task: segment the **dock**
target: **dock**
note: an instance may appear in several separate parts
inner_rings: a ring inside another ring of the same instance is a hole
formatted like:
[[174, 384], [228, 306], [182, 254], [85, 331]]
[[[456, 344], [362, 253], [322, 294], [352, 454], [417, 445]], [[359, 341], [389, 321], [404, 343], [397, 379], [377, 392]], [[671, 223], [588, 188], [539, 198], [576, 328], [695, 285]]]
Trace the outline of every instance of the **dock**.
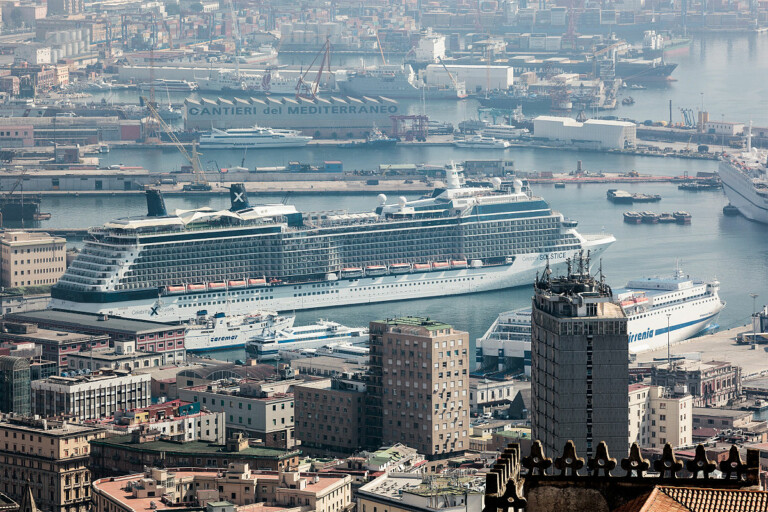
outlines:
[[[700, 360], [704, 362], [713, 360], [720, 361], [726, 361], [741, 367], [744, 381], [768, 375], [768, 345], [759, 345], [738, 344], [735, 339], [739, 333], [751, 332], [751, 325], [743, 325], [711, 334], [694, 338], [672, 345], [671, 352], [673, 357], [685, 354], [700, 354]], [[667, 346], [655, 350], [638, 354], [636, 363], [665, 362], [667, 357]]]

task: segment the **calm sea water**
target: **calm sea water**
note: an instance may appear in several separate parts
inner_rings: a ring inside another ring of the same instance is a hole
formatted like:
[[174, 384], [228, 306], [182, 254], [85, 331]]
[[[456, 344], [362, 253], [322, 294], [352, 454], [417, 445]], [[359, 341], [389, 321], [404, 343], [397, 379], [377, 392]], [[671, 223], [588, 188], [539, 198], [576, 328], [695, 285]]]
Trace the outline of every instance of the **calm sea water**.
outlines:
[[[728, 304], [719, 321], [722, 328], [745, 324], [752, 311], [751, 293], [758, 293], [757, 306], [768, 302], [768, 239], [765, 226], [737, 217], [723, 217], [722, 208], [728, 202], [721, 192], [684, 192], [669, 184], [641, 184], [621, 186], [631, 192], [661, 193], [663, 202], [641, 208], [660, 211], [688, 210], [693, 216], [692, 225], [626, 225], [622, 221], [623, 206], [613, 205], [604, 198], [609, 185], [587, 185], [556, 189], [542, 185], [533, 189], [550, 202], [553, 208], [580, 222], [580, 232], [607, 232], [615, 235], [618, 241], [603, 255], [603, 270], [609, 283], [617, 287], [636, 277], [670, 274], [679, 260], [684, 271], [694, 277], [721, 281], [721, 294]], [[668, 119], [668, 100], [673, 99], [673, 121], [680, 120], [679, 107], [698, 109], [702, 100], [712, 119], [754, 121], [756, 125], [768, 125], [768, 35], [709, 36], [695, 41], [689, 54], [668, 59], [679, 64], [673, 83], [648, 89], [630, 91], [637, 104], [619, 109], [616, 114], [641, 119]], [[244, 156], [247, 167], [281, 165], [293, 160], [308, 162], [342, 160], [346, 169], [370, 169], [381, 163], [419, 163], [440, 164], [467, 159], [512, 159], [519, 170], [572, 171], [580, 159], [585, 169], [624, 172], [632, 169], [656, 175], [676, 175], [716, 170], [716, 162], [613, 155], [596, 153], [515, 149], [503, 151], [477, 151], [435, 147], [431, 148], [397, 148], [384, 151], [339, 150], [335, 148], [305, 148], [288, 153], [278, 150], [251, 151]], [[352, 325], [365, 325], [368, 321], [401, 314], [418, 314], [451, 322], [458, 328], [468, 330], [472, 339], [481, 336], [499, 312], [528, 305], [533, 291], [529, 287], [474, 295], [298, 312], [297, 323], [309, 323], [321, 317]], [[144, 213], [145, 207], [142, 197], [62, 197], [44, 199], [42, 210], [53, 213], [53, 218], [41, 225], [55, 227], [85, 227], [115, 217]], [[123, 163], [166, 172], [180, 168], [183, 159], [174, 151], [113, 151], [104, 158], [106, 164]], [[352, 211], [370, 210], [375, 194], [358, 194], [341, 196], [293, 195], [291, 200], [301, 211], [346, 208]], [[476, 101], [427, 103], [427, 113], [434, 119], [456, 123], [476, 116]], [[186, 208], [204, 205], [226, 207], [227, 198], [203, 199], [167, 198], [169, 208]], [[209, 152], [203, 158], [209, 167], [213, 159], [222, 167], [241, 164], [242, 152]], [[253, 197], [255, 202], [280, 202], [282, 194]], [[243, 357], [243, 351], [225, 351], [215, 356], [232, 359]], [[415, 102], [409, 108], [418, 112], [422, 106]]]

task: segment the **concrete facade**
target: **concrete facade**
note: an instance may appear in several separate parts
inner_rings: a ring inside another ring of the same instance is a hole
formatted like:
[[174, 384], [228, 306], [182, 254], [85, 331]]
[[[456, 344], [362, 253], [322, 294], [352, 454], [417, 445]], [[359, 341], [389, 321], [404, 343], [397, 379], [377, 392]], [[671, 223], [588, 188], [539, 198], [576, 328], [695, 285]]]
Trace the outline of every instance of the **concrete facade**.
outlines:
[[672, 362], [672, 368], [666, 363], [653, 368], [651, 375], [651, 384], [672, 389], [680, 387], [684, 389], [694, 397], [693, 407], [718, 407], [726, 405], [729, 401], [741, 395], [741, 368], [728, 362], [722, 361], [711, 361], [707, 362], [695, 361]]
[[568, 440], [572, 440], [586, 456], [593, 456], [599, 442], [606, 441], [611, 455], [622, 458], [627, 452], [628, 426], [628, 349], [627, 318], [619, 305], [613, 303], [610, 288], [586, 274], [577, 274], [555, 279], [545, 273], [535, 286], [532, 321], [532, 359], [531, 374], [532, 396], [531, 413], [533, 438], [541, 440], [546, 454], [560, 453]]
[[469, 450], [469, 342], [468, 333], [456, 330], [448, 324], [417, 317], [405, 317], [370, 323], [370, 356], [371, 378], [369, 382], [370, 417], [366, 419], [369, 425], [374, 422], [381, 430], [381, 444], [402, 443], [415, 448], [429, 459], [445, 458]]
[[591, 119], [581, 123], [571, 118], [548, 116], [539, 116], [534, 119], [534, 139], [546, 140], [596, 149], [623, 149], [627, 147], [634, 147], [636, 143], [636, 124], [629, 122]]
[[674, 448], [686, 447], [692, 445], [693, 419], [693, 397], [686, 393], [665, 392], [664, 388], [660, 386], [649, 386], [641, 384], [634, 384], [629, 386], [628, 396], [629, 400], [629, 447], [634, 442], [644, 448], [662, 448], [667, 442]]
[[55, 284], [66, 269], [66, 240], [61, 237], [50, 236], [46, 233], [34, 233], [22, 231], [5, 231], [0, 238], [0, 255], [2, 268], [1, 281], [4, 287], [15, 287], [49, 285]]

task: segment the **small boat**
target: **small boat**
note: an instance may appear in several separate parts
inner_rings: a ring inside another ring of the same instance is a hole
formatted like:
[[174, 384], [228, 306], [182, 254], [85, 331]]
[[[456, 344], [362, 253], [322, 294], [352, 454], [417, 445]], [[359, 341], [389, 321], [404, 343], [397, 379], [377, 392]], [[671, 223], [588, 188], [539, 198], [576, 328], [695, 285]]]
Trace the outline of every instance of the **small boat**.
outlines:
[[365, 275], [370, 277], [377, 276], [386, 275], [387, 271], [387, 267], [383, 265], [374, 265], [370, 266], [365, 266]]
[[609, 189], [606, 194], [608, 200], [616, 204], [632, 204], [633, 200], [632, 194], [623, 190], [613, 189]]
[[686, 225], [691, 223], [691, 216], [688, 212], [682, 211], [676, 211], [678, 212], [674, 212], [673, 216], [677, 223], [680, 224]]
[[492, 149], [505, 149], [510, 147], [510, 143], [505, 140], [497, 139], [493, 137], [485, 137], [478, 135], [461, 140], [454, 141], [454, 146], [461, 148]]
[[249, 278], [248, 281], [248, 287], [262, 286], [266, 286], [267, 282], [265, 278]]
[[640, 224], [642, 221], [642, 215], [636, 212], [626, 212], [623, 215], [624, 221], [625, 223], [636, 224]]
[[246, 342], [246, 351], [256, 357], [259, 361], [280, 359], [279, 351], [322, 347], [334, 342], [346, 342], [352, 344], [362, 344], [368, 341], [368, 327], [349, 327], [333, 322], [320, 320], [318, 323], [305, 326], [285, 328], [253, 337]]
[[561, 182], [558, 182], [554, 183], [554, 188], [559, 189], [564, 189], [565, 187], [565, 183]]
[[447, 261], [443, 262], [434, 262], [432, 265], [433, 269], [436, 270], [442, 269], [446, 269], [450, 268], [450, 263]]
[[226, 289], [226, 282], [212, 282], [208, 284], [208, 289], [211, 290], [215, 290]]
[[655, 224], [659, 222], [659, 215], [655, 213], [649, 211], [645, 211], [640, 213], [642, 223], [649, 224]]
[[206, 291], [207, 289], [207, 285], [205, 284], [190, 284], [188, 285], [187, 286], [187, 290], [191, 292], [198, 291]]
[[467, 259], [462, 259], [464, 260], [451, 260], [450, 262], [451, 268], [458, 269], [463, 268], [467, 268], [468, 264]]
[[186, 292], [186, 286], [182, 284], [183, 285], [175, 285], [167, 286], [165, 290], [166, 294], [182, 294]]
[[358, 267], [350, 267], [348, 268], [343, 268], [341, 271], [341, 278], [354, 278], [363, 276], [363, 269]]
[[390, 273], [395, 274], [400, 274], [409, 273], [411, 270], [411, 265], [408, 263], [398, 263], [394, 264], [390, 264], [389, 269]]
[[416, 271], [427, 271], [431, 270], [432, 266], [428, 263], [417, 263], [413, 265], [413, 270]]
[[636, 193], [631, 195], [632, 201], [635, 202], [657, 202], [661, 201], [662, 197], [657, 194], [648, 194]]
[[228, 281], [228, 286], [230, 289], [245, 288], [246, 286], [246, 281], [244, 280], [232, 280]]
[[671, 214], [666, 212], [659, 214], [658, 222], [661, 223], [673, 223], [677, 222], [675, 217]]
[[43, 212], [33, 213], [33, 219], [37, 221], [45, 220], [49, 220], [52, 216], [52, 214], [51, 213]]
[[628, 97], [623, 99], [621, 104], [626, 106], [635, 104], [635, 99], [630, 96]]
[[723, 207], [723, 214], [728, 216], [732, 216], [740, 214], [738, 208], [730, 204], [729, 204]]

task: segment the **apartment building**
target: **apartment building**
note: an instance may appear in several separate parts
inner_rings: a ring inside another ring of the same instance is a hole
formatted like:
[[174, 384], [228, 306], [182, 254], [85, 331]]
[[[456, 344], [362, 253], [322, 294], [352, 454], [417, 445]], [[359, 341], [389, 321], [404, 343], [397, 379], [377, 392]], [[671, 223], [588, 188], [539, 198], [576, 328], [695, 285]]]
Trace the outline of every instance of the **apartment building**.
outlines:
[[44, 359], [56, 362], [63, 372], [69, 368], [69, 358], [80, 353], [88, 354], [92, 350], [101, 350], [108, 349], [110, 341], [108, 335], [93, 335], [56, 330], [41, 328], [35, 324], [27, 323], [4, 322], [4, 332], [0, 332], [0, 342], [32, 343], [41, 348], [41, 354]]
[[672, 389], [682, 387], [694, 397], [694, 407], [720, 407], [725, 405], [731, 400], [741, 395], [742, 379], [741, 368], [726, 361], [686, 361], [674, 361], [671, 366], [667, 364], [656, 366], [652, 369], [651, 380], [652, 385], [661, 386]]
[[54, 421], [3, 417], [0, 421], [0, 462], [6, 467], [0, 473], [0, 489], [16, 501], [21, 499], [25, 485], [29, 485], [38, 508], [43, 511], [60, 512], [87, 512], [90, 508], [91, 495], [90, 491], [91, 475], [89, 467], [90, 441], [103, 438], [106, 433], [102, 428]]
[[240, 432], [250, 438], [262, 441], [267, 447], [284, 448], [291, 448], [295, 446], [294, 425], [294, 403], [293, 386], [304, 382], [296, 379], [286, 379], [272, 382], [243, 379], [238, 382], [221, 381], [207, 385], [195, 386], [178, 390], [179, 399], [199, 403], [210, 410], [224, 412], [228, 437]]
[[0, 281], [4, 287], [16, 287], [50, 285], [55, 284], [66, 269], [66, 240], [61, 237], [52, 236], [46, 233], [34, 233], [15, 230], [0, 233], [0, 264], [2, 268]]
[[346, 456], [364, 448], [365, 436], [364, 428], [365, 398], [366, 387], [364, 382], [347, 379], [321, 379], [294, 386], [295, 414], [295, 435], [304, 453], [332, 453]]
[[105, 370], [89, 374], [65, 377], [55, 376], [31, 382], [32, 408], [34, 413], [44, 417], [70, 416], [82, 421], [111, 417], [118, 410], [145, 407], [151, 403], [151, 377], [148, 373], [134, 375], [125, 370]]
[[693, 416], [693, 398], [689, 393], [669, 391], [660, 386], [650, 386], [642, 384], [631, 384], [628, 389], [629, 415], [628, 419], [629, 437], [629, 447], [632, 443], [636, 443], [643, 448], [663, 448], [667, 442], [674, 448], [692, 446]]
[[366, 424], [371, 438], [368, 442], [372, 444], [392, 444], [400, 442], [417, 449], [429, 459], [446, 458], [463, 452], [469, 448], [469, 342], [468, 333], [456, 330], [448, 324], [420, 317], [403, 317], [370, 323], [370, 376]]

